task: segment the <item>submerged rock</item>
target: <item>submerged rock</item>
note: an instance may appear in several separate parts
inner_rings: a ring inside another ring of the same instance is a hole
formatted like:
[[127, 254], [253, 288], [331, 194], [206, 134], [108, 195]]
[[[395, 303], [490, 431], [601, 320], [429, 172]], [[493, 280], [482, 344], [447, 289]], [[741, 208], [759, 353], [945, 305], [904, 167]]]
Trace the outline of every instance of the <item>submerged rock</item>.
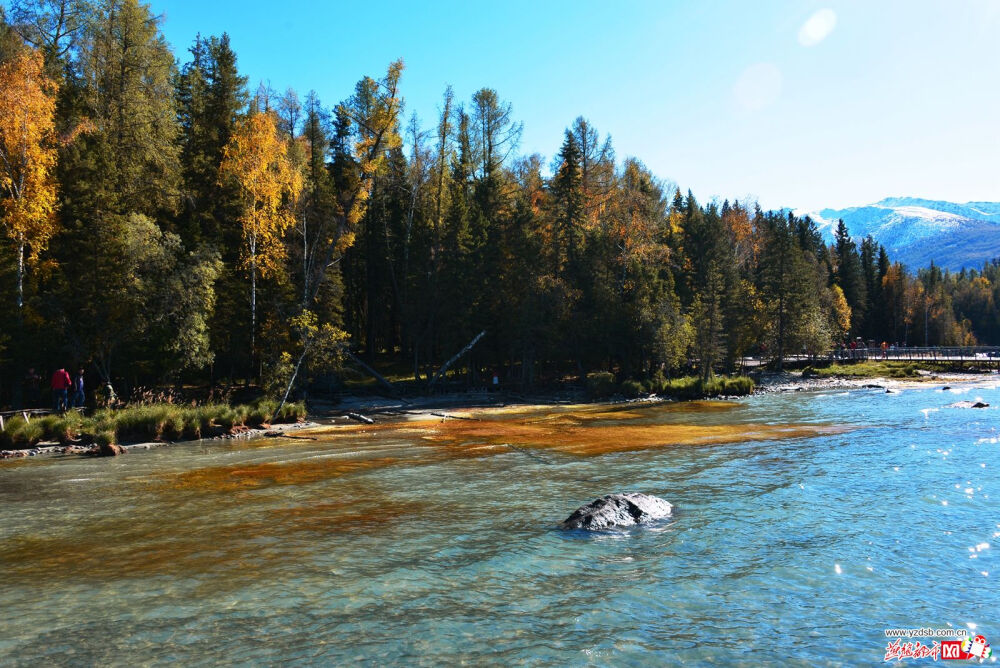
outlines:
[[986, 408], [990, 406], [990, 404], [980, 401], [960, 401], [950, 405], [950, 407], [957, 408]]
[[617, 493], [607, 495], [577, 509], [559, 526], [563, 529], [575, 529], [598, 530], [631, 526], [670, 516], [673, 508], [670, 503], [658, 497], [639, 493]]

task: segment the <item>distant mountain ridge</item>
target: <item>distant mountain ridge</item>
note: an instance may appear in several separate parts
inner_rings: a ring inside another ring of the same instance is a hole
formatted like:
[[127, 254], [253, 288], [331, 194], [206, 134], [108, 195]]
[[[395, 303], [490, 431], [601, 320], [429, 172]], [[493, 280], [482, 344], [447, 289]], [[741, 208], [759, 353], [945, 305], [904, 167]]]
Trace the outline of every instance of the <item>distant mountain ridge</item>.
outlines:
[[832, 240], [839, 219], [843, 219], [853, 239], [858, 242], [869, 234], [886, 248], [892, 260], [902, 262], [912, 270], [928, 266], [933, 261], [936, 265], [954, 270], [965, 268], [980, 268], [984, 262], [1000, 257], [1000, 202], [977, 202], [957, 203], [909, 197], [889, 197], [870, 205], [840, 209], [826, 209], [816, 212], [797, 211], [796, 215], [810, 215], [825, 237]]

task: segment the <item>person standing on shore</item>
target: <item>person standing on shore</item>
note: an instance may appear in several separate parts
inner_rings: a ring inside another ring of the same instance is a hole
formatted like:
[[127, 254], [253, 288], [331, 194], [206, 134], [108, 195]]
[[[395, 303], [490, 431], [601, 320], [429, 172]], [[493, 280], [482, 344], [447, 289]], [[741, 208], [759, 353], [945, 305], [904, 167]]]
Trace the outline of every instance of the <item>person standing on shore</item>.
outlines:
[[51, 381], [51, 387], [53, 394], [54, 407], [56, 411], [62, 412], [66, 410], [68, 406], [68, 391], [72, 384], [70, 376], [64, 368], [59, 368], [53, 375]]
[[84, 388], [84, 369], [80, 367], [73, 381], [73, 392], [72, 399], [70, 403], [70, 407], [76, 408], [84, 406], [86, 400]]

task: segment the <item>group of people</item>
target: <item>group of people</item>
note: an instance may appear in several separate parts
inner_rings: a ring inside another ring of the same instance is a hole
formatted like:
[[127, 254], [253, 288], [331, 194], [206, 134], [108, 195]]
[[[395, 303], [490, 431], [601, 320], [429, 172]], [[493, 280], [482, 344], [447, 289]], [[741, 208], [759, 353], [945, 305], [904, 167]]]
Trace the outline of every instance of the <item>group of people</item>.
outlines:
[[[79, 367], [77, 372], [73, 378], [65, 368], [60, 368], [53, 373], [50, 383], [52, 394], [53, 407], [57, 411], [65, 411], [72, 408], [83, 407], [86, 401], [83, 367]], [[26, 404], [30, 407], [38, 407], [41, 401], [41, 378], [33, 367], [28, 369], [24, 379]]]
[[[868, 358], [869, 354], [869, 349], [874, 347], [874, 342], [867, 343], [859, 337], [849, 342], [840, 342], [834, 346], [834, 355], [839, 358], [843, 359]], [[889, 353], [897, 350], [900, 346], [896, 343], [890, 343], [883, 341], [880, 346], [881, 354], [881, 358], [887, 359]]]

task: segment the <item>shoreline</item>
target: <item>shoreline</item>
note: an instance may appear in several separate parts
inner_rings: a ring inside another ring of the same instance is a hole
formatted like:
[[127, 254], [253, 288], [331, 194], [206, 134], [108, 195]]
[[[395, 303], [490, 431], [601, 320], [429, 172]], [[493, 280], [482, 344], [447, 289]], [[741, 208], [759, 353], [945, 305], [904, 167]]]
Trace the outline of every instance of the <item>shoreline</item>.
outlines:
[[[274, 424], [267, 427], [248, 428], [232, 433], [201, 439], [173, 441], [153, 441], [124, 444], [115, 444], [123, 453], [207, 441], [251, 440], [268, 437], [279, 437], [287, 433], [322, 426], [311, 419], [302, 422]], [[74, 455], [86, 457], [103, 457], [98, 445], [63, 445], [51, 442], [43, 442], [33, 447], [0, 451], [0, 466], [6, 460], [19, 460], [30, 457], [68, 455]]]
[[818, 391], [830, 389], [882, 389], [888, 391], [926, 387], [935, 384], [945, 386], [986, 381], [991, 379], [1000, 381], [1000, 375], [994, 372], [939, 372], [918, 372], [918, 376], [898, 378], [883, 376], [839, 376], [803, 378], [800, 372], [785, 372], [765, 375], [759, 382], [754, 394], [766, 394], [803, 391]]
[[[340, 402], [322, 401], [311, 402], [314, 408], [306, 421], [251, 428], [210, 438], [181, 441], [152, 441], [118, 445], [124, 453], [207, 441], [252, 440], [264, 438], [279, 438], [293, 432], [343, 425], [372, 424], [425, 419], [433, 417], [444, 419], [474, 419], [465, 414], [470, 410], [606, 404], [615, 405], [670, 403], [689, 401], [723, 401], [743, 398], [739, 396], [721, 396], [709, 398], [680, 400], [652, 395], [635, 399], [615, 398], [600, 400], [588, 400], [582, 391], [563, 391], [535, 396], [509, 395], [502, 393], [461, 393], [410, 398], [395, 398], [380, 396], [346, 396]], [[991, 379], [1000, 379], [996, 373], [925, 373], [915, 378], [851, 377], [802, 378], [801, 372], [782, 372], [762, 375], [752, 395], [761, 395], [808, 391], [877, 389], [893, 392], [924, 387], [934, 383], [944, 386], [980, 382]], [[62, 445], [55, 443], [41, 443], [33, 447], [0, 451], [0, 462], [29, 458], [68, 455], [92, 457], [101, 456], [97, 445]]]

